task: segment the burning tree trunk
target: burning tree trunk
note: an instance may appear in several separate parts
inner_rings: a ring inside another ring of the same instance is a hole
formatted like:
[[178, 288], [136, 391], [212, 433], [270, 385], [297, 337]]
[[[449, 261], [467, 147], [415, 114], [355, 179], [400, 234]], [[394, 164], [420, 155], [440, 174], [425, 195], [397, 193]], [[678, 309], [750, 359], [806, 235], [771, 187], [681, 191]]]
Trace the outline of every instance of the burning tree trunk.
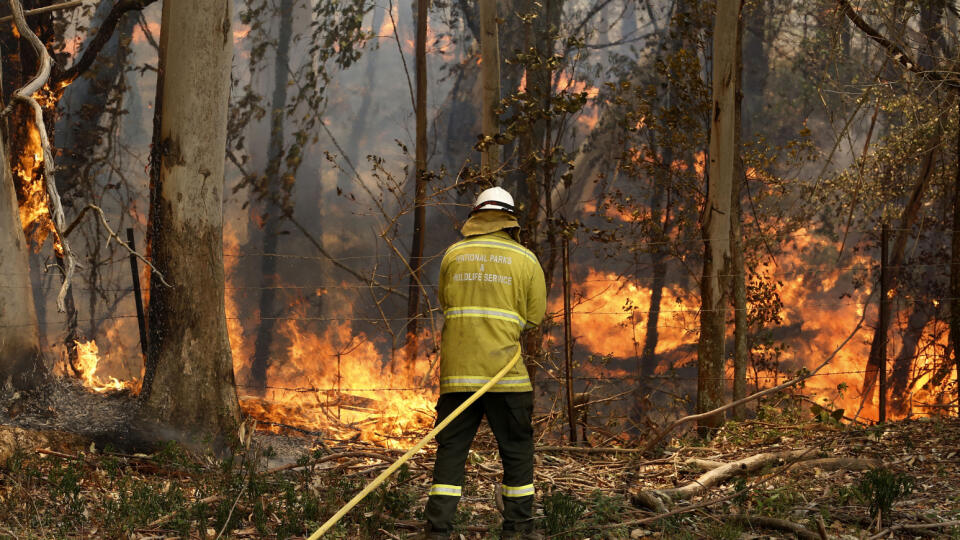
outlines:
[[29, 269], [29, 247], [21, 225], [10, 165], [6, 156], [6, 143], [0, 135], [0, 273], [4, 280], [4, 287], [0, 289], [0, 386], [9, 384], [18, 389], [33, 388], [45, 379], [46, 372], [39, 344], [39, 328], [35, 309]]
[[[736, 124], [738, 119], [740, 75], [739, 56], [741, 25], [739, 0], [718, 0], [714, 30], [712, 80], [713, 104], [711, 116], [708, 191], [701, 219], [702, 232], [705, 244], [704, 267], [701, 285], [702, 296], [700, 334], [698, 349], [698, 369], [697, 412], [704, 412], [718, 408], [724, 402], [724, 354], [726, 311], [731, 263], [730, 236], [733, 188], [737, 171], [740, 126]], [[723, 424], [723, 415], [715, 415], [699, 422], [700, 428], [716, 428]]]
[[268, 151], [268, 159], [264, 200], [265, 224], [263, 235], [261, 266], [261, 291], [259, 310], [261, 317], [256, 336], [254, 356], [251, 368], [251, 382], [261, 394], [266, 388], [266, 373], [269, 366], [269, 357], [275, 331], [276, 316], [275, 311], [277, 276], [277, 258], [269, 255], [276, 253], [280, 229], [280, 222], [284, 212], [280, 172], [282, 165], [284, 133], [284, 120], [287, 103], [287, 93], [289, 66], [289, 54], [293, 31], [293, 0], [282, 0], [279, 10], [279, 28], [275, 61], [274, 82], [271, 111], [271, 128]]
[[167, 430], [162, 437], [186, 440], [199, 436], [212, 436], [215, 443], [222, 443], [238, 422], [239, 412], [225, 317], [222, 242], [222, 196], [232, 42], [230, 4], [229, 0], [166, 0], [163, 5], [154, 141], [151, 156], [150, 211], [148, 233], [152, 262], [174, 286], [165, 288], [155, 274], [151, 276], [149, 312], [149, 351], [141, 399], [141, 420]]
[[426, 55], [425, 50], [428, 0], [417, 0], [416, 41], [416, 112], [415, 185], [414, 214], [414, 227], [409, 266], [411, 272], [408, 290], [408, 320], [406, 332], [406, 350], [408, 359], [412, 359], [417, 351], [417, 333], [422, 287], [421, 280], [425, 233], [426, 165], [427, 140], [426, 107]]
[[[495, 136], [499, 130], [499, 122], [497, 112], [501, 98], [500, 93], [500, 70], [499, 37], [496, 4], [495, 0], [479, 0], [480, 22], [481, 65], [482, 87], [482, 102], [481, 117], [482, 133], [485, 138]], [[488, 145], [482, 155], [481, 165], [485, 172], [497, 169], [500, 163], [499, 154], [499, 145], [493, 144], [492, 140], [487, 140]]]

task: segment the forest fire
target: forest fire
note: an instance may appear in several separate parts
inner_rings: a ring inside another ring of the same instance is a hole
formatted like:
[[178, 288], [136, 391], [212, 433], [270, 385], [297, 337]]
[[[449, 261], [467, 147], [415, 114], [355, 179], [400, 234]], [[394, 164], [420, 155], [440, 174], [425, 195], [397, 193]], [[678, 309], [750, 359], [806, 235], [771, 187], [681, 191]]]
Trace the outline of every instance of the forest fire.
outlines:
[[393, 372], [376, 347], [363, 333], [354, 331], [349, 323], [332, 323], [319, 334], [308, 332], [296, 321], [290, 320], [281, 327], [280, 333], [288, 343], [283, 356], [268, 370], [266, 399], [248, 397], [241, 399], [244, 411], [262, 421], [320, 432], [335, 439], [358, 439], [389, 447], [401, 447], [409, 443], [409, 438], [429, 427], [433, 420], [432, 412], [435, 395], [424, 380], [429, 380], [429, 360], [420, 356], [402, 369]]
[[[263, 395], [251, 395], [251, 388], [258, 381], [249, 381], [246, 376], [253, 361], [254, 345], [244, 332], [244, 328], [255, 328], [260, 322], [258, 312], [249, 321], [241, 317], [239, 290], [228, 285], [226, 311], [235, 371], [240, 387], [241, 409], [258, 420], [261, 429], [277, 432], [283, 431], [285, 426], [300, 430], [323, 433], [327, 437], [339, 439], [357, 439], [388, 447], [407, 446], [411, 437], [432, 425], [436, 389], [431, 389], [431, 358], [420, 356], [408, 363], [399, 353], [387, 363], [376, 342], [354, 328], [349, 321], [324, 321], [320, 330], [304, 317], [304, 301], [293, 300], [289, 307], [295, 316], [279, 322], [277, 332], [279, 338], [273, 347]], [[235, 252], [240, 245], [234, 234], [228, 233], [225, 237], [226, 250]], [[232, 281], [238, 258], [228, 257], [225, 262], [228, 279]], [[421, 342], [431, 341], [429, 334], [423, 334]], [[391, 369], [391, 365], [402, 365], [402, 369]], [[327, 291], [319, 290], [317, 295], [325, 295]]]
[[[850, 292], [850, 268], [869, 268], [870, 258], [859, 254], [847, 270], [827, 267], [822, 273], [810, 270], [811, 257], [836, 251], [829, 239], [803, 230], [797, 231], [792, 249], [779, 257], [777, 269], [761, 279], [780, 284], [775, 288], [782, 303], [779, 323], [769, 322], [766, 330], [751, 328], [753, 346], [747, 380], [760, 389], [788, 380], [801, 368], [812, 369], [829, 357], [855, 331], [857, 323], [868, 309], [866, 320], [876, 319], [869, 290], [857, 289]], [[695, 291], [686, 291], [667, 284], [661, 292], [654, 366], [639, 366], [650, 320], [652, 291], [631, 278], [590, 268], [583, 280], [574, 283], [573, 327], [576, 343], [589, 351], [596, 362], [635, 360], [634, 365], [648, 374], [661, 374], [695, 363], [699, 322]], [[821, 405], [844, 410], [847, 417], [874, 421], [879, 417], [876, 391], [864, 401], [857, 391], [862, 381], [870, 347], [870, 334], [862, 329], [840, 349], [824, 369], [805, 383], [804, 394]], [[943, 413], [941, 401], [953, 394], [947, 389], [955, 387], [955, 374], [942, 360], [947, 334], [944, 321], [930, 321], [922, 334], [920, 351], [909, 371], [902, 410], [889, 411], [888, 418], [927, 416]], [[642, 375], [621, 368], [584, 364], [580, 370], [637, 381]], [[633, 216], [607, 208], [606, 218], [633, 222]], [[562, 313], [562, 301], [556, 297], [550, 304], [551, 312]], [[891, 331], [891, 351], [899, 348], [902, 338]], [[732, 380], [732, 366], [728, 366], [727, 379]], [[733, 341], [731, 322], [728, 339]], [[586, 210], [597, 210], [591, 203]]]

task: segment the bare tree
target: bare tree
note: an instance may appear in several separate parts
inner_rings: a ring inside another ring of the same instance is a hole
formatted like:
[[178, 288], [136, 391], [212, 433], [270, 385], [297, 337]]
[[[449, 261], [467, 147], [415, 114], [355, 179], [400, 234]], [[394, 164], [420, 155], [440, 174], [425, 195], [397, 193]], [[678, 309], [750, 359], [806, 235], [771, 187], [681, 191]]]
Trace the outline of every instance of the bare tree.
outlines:
[[222, 199], [232, 45], [230, 0], [166, 0], [163, 5], [154, 140], [151, 156], [150, 216], [148, 226], [148, 240], [152, 261], [174, 286], [165, 288], [155, 275], [151, 278], [149, 313], [149, 349], [141, 400], [141, 420], [173, 430], [164, 437], [197, 442], [196, 437], [211, 437], [214, 443], [222, 443], [239, 421], [239, 411], [225, 317], [222, 239]]

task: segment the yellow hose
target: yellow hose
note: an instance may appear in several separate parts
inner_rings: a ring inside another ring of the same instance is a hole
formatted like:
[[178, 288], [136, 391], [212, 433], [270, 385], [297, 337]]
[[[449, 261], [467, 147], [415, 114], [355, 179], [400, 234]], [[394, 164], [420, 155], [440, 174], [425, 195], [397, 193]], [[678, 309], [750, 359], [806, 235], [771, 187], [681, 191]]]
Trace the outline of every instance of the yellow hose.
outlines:
[[521, 356], [520, 347], [512, 359], [489, 381], [461, 404], [413, 447], [409, 450], [356, 495], [309, 537], [308, 540], [317, 540], [331, 528], [355, 506], [381, 484], [401, 466], [420, 450], [454, 419], [496, 384], [514, 367]]

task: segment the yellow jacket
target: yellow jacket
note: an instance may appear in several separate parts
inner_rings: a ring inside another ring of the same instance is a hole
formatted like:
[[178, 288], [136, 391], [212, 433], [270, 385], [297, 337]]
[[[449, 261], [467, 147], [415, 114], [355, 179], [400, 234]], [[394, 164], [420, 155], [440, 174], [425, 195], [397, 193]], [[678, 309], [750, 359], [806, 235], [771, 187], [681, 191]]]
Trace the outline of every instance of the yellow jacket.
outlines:
[[[519, 226], [514, 218], [503, 211], [485, 211], [474, 214], [461, 228], [465, 238], [448, 248], [441, 263], [439, 286], [439, 300], [445, 316], [441, 342], [440, 393], [475, 391], [492, 378], [518, 351], [521, 332], [524, 328], [540, 325], [545, 314], [546, 294], [543, 271], [535, 255], [512, 239], [504, 229]], [[520, 392], [533, 390], [525, 366], [520, 361], [508, 375], [492, 388], [490, 392]]]

